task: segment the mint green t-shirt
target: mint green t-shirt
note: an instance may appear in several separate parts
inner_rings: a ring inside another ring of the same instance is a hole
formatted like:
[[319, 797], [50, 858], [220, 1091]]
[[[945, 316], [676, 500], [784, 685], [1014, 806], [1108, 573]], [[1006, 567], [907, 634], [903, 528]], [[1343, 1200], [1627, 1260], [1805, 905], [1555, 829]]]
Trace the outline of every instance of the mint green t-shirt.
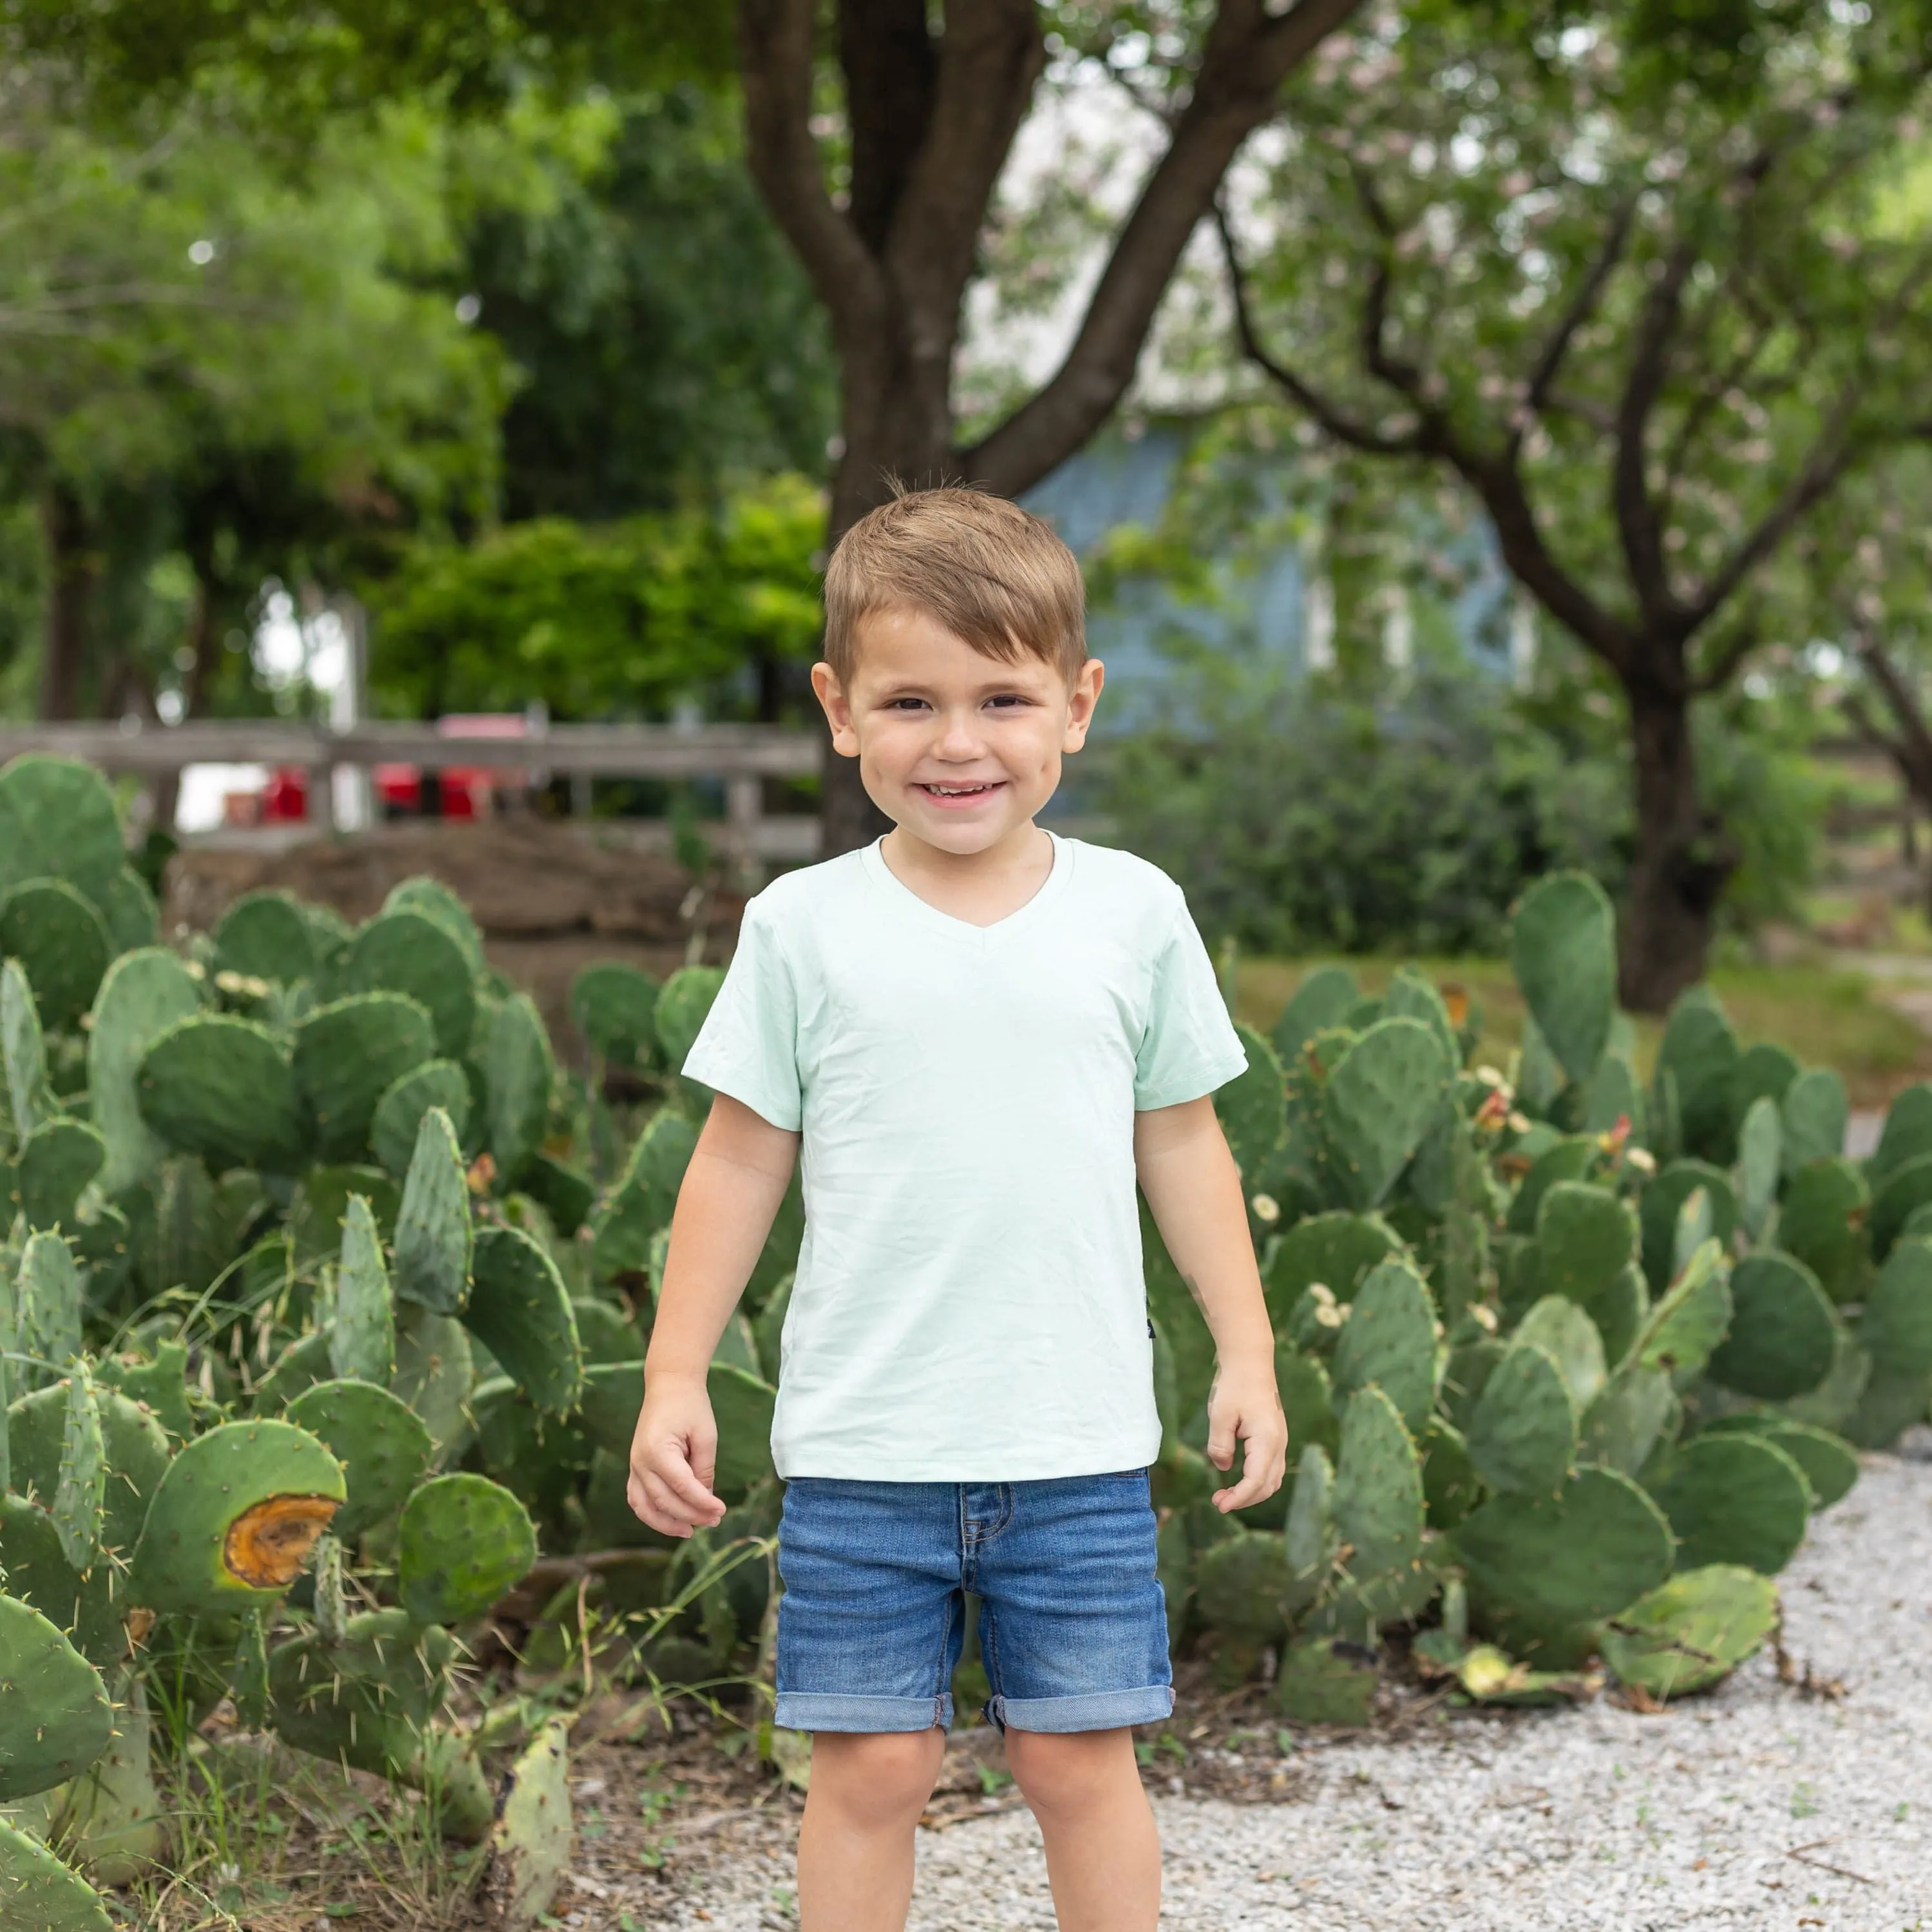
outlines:
[[1032, 901], [992, 926], [976, 927], [929, 906], [892, 875], [877, 845], [778, 878], [750, 902], [726, 981], [682, 1070], [801, 1138], [806, 1231], [784, 1327], [772, 1448], [781, 1475], [870, 1480], [1002, 1482], [1105, 1473], [1148, 1464], [1159, 1453], [1132, 1152], [1134, 1114], [1203, 1096], [1240, 1072], [1246, 1061], [1179, 888], [1155, 867], [1124, 852], [1055, 837], [1052, 871]]

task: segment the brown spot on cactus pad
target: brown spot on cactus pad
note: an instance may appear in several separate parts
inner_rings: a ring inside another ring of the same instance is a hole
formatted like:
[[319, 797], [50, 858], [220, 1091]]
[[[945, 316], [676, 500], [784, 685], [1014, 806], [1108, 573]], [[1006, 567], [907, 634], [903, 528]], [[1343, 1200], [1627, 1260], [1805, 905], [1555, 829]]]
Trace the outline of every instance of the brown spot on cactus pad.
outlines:
[[244, 1512], [230, 1527], [224, 1544], [223, 1564], [231, 1576], [254, 1589], [278, 1590], [288, 1588], [298, 1575], [312, 1548], [335, 1514], [338, 1501], [320, 1495], [280, 1495], [270, 1497]]

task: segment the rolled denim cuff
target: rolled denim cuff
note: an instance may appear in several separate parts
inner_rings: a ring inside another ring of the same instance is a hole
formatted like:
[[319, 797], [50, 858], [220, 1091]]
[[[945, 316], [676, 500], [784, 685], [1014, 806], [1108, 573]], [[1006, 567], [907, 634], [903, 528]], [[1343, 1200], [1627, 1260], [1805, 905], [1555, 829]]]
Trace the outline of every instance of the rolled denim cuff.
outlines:
[[1000, 1728], [1044, 1733], [1069, 1733], [1114, 1729], [1160, 1721], [1172, 1714], [1174, 1694], [1170, 1685], [1152, 1685], [1136, 1689], [1108, 1691], [1058, 1698], [1024, 1700], [994, 1696], [988, 1705], [987, 1714]]
[[772, 1721], [779, 1728], [802, 1731], [867, 1733], [914, 1732], [932, 1728], [950, 1729], [954, 1705], [950, 1692], [934, 1698], [878, 1697], [778, 1691]]

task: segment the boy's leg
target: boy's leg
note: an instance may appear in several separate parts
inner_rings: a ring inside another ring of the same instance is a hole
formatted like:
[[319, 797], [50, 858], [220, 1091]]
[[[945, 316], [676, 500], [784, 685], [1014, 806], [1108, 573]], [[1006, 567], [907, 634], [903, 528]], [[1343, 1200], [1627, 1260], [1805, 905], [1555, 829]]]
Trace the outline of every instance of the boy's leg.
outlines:
[[1062, 1734], [1030, 1732], [1009, 1728], [1004, 1740], [1008, 1763], [1042, 1830], [1059, 1932], [1154, 1932], [1160, 1912], [1161, 1854], [1155, 1823], [1141, 1781], [1130, 1730], [1123, 1729]]
[[875, 1734], [823, 1732], [814, 1734], [811, 1778], [796, 1856], [801, 1932], [903, 1932], [914, 1884], [915, 1826], [932, 1792], [942, 1760], [946, 1733], [935, 1727], [920, 1732]]

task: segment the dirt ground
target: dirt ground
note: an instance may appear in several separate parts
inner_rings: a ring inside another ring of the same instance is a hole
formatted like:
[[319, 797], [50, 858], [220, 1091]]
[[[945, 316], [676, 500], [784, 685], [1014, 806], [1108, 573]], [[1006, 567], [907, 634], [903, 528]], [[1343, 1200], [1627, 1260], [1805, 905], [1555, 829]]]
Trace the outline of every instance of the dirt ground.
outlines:
[[634, 964], [660, 977], [686, 963], [722, 963], [734, 945], [744, 895], [726, 884], [698, 881], [662, 853], [646, 849], [621, 824], [574, 825], [531, 817], [506, 817], [481, 824], [404, 822], [357, 834], [321, 837], [280, 850], [212, 843], [187, 847], [170, 861], [165, 883], [164, 927], [211, 930], [232, 901], [250, 890], [275, 886], [333, 908], [352, 922], [368, 918], [400, 880], [424, 874], [441, 880], [464, 898], [482, 931], [490, 964], [534, 996], [559, 1042], [573, 1040], [566, 1006], [570, 982], [586, 964], [611, 958]]

